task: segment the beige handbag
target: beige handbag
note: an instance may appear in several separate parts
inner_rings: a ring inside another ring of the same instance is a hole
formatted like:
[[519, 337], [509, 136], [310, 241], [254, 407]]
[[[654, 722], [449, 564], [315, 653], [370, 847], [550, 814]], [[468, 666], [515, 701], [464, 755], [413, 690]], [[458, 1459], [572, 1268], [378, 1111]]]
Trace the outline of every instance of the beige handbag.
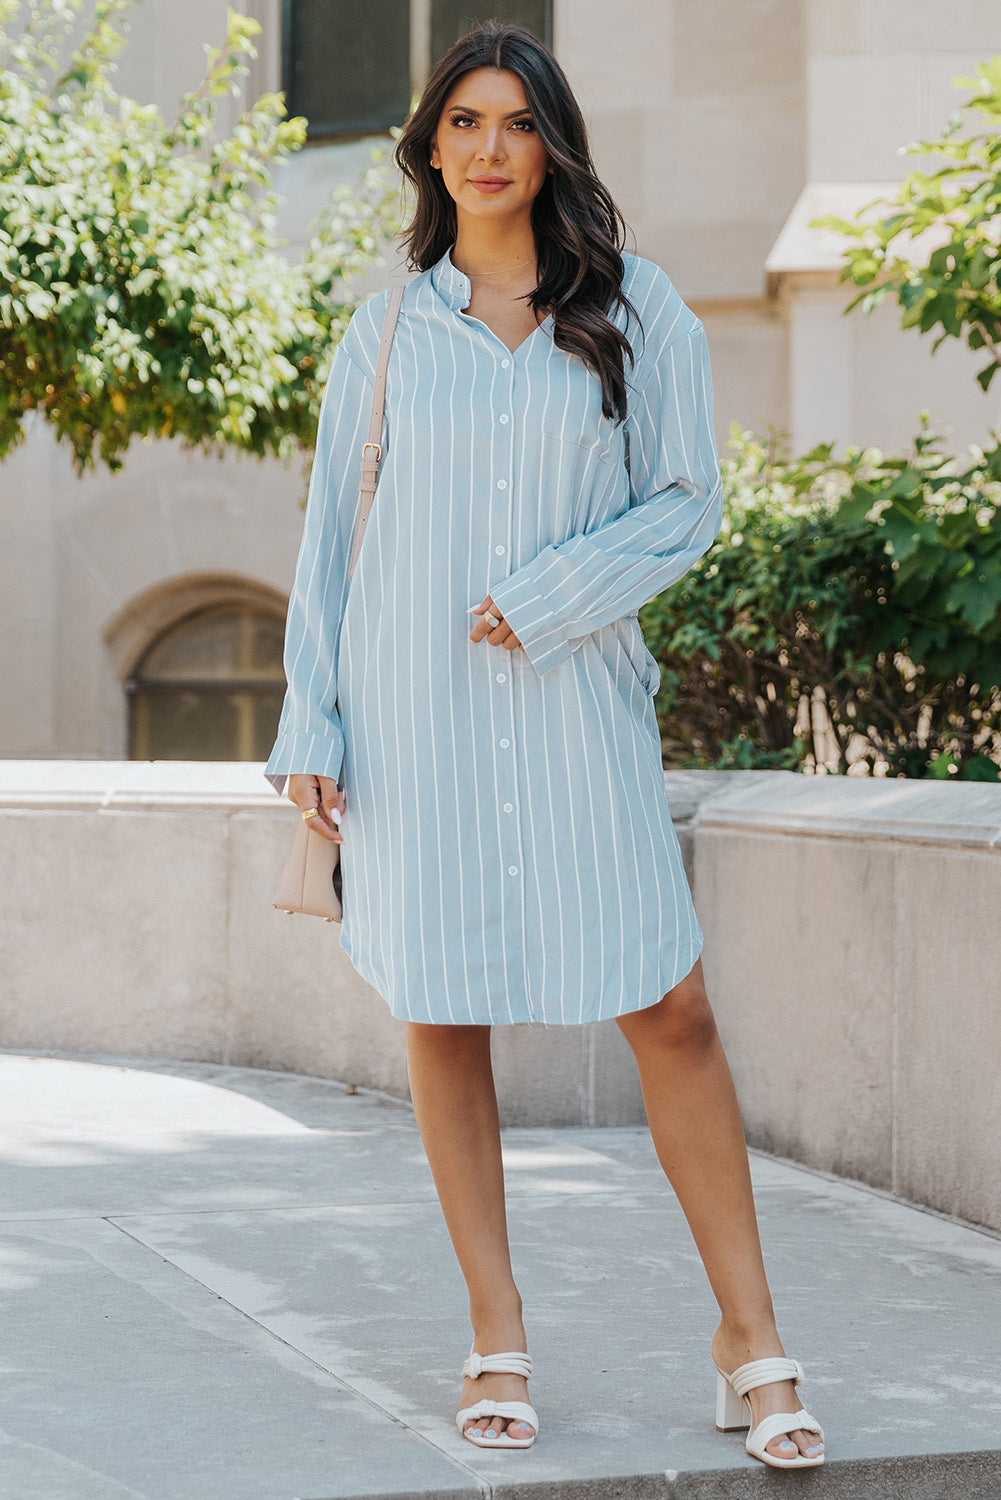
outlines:
[[[319, 916], [328, 921], [340, 921], [342, 916], [340, 844], [310, 830], [308, 821], [302, 819], [271, 904], [288, 913], [303, 913]], [[362, 447], [359, 504], [348, 571], [349, 581], [353, 574], [373, 501], [382, 451], [381, 439], [388, 360], [404, 289], [400, 284], [392, 288], [386, 310], [377, 364], [368, 441]]]

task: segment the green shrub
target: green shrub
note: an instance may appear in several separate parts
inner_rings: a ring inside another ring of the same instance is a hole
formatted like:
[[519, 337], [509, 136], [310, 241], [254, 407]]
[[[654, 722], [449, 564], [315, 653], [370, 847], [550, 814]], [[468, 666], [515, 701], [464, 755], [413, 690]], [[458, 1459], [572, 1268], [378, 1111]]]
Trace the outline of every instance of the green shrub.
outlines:
[[648, 644], [662, 665], [662, 682], [657, 703], [668, 763], [736, 768], [816, 768], [997, 780], [1001, 760], [1001, 447], [952, 455], [941, 452], [922, 412], [922, 429], [907, 457], [849, 448], [841, 459], [825, 444], [798, 458], [786, 455], [775, 432], [763, 440], [732, 426], [729, 458], [724, 458], [725, 517], [720, 535], [706, 556], [677, 586], [644, 606], [640, 616]]
[[378, 242], [398, 226], [399, 181], [376, 159], [356, 185], [335, 187], [298, 260], [290, 259], [278, 237], [272, 169], [305, 142], [306, 121], [286, 118], [283, 96], [267, 93], [248, 107], [227, 139], [216, 138], [217, 101], [240, 87], [260, 24], [230, 10], [223, 47], [208, 50], [205, 80], [180, 102], [176, 122], [116, 92], [112, 80], [126, 16], [136, 0], [98, 0], [88, 28], [69, 61], [61, 63], [81, 0], [32, 0], [23, 29], [19, 0], [0, 2], [0, 460], [23, 441], [28, 413], [36, 413], [71, 450], [79, 472], [100, 462], [119, 470], [131, 442], [170, 436], [185, 446], [217, 452], [231, 445], [258, 455], [291, 456], [314, 442], [321, 395], [331, 355], [354, 307], [345, 279], [377, 258]]
[[[946, 338], [959, 338], [973, 351], [985, 350], [989, 358], [976, 377], [985, 392], [1001, 367], [1001, 249], [997, 230], [1001, 201], [1001, 60], [1001, 53], [977, 66], [977, 77], [954, 77], [953, 84], [973, 86], [976, 92], [957, 107], [936, 139], [910, 142], [900, 152], [940, 158], [930, 171], [909, 172], [890, 201], [879, 197], [863, 207], [852, 221], [828, 214], [810, 221], [813, 226], [835, 229], [857, 243], [847, 245], [840, 279], [863, 288], [845, 307], [846, 312], [860, 304], [869, 313], [887, 297], [895, 298], [901, 310], [901, 327], [934, 334], [933, 353]], [[893, 211], [874, 220], [867, 215], [888, 202]], [[967, 129], [986, 124], [987, 130]], [[936, 246], [929, 254], [928, 239]]]

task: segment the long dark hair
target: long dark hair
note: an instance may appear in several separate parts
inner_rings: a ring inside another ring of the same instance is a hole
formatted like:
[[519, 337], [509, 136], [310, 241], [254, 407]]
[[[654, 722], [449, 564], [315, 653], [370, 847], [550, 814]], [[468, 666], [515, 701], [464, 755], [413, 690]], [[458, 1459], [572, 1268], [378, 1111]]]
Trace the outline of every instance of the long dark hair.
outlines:
[[439, 173], [430, 166], [430, 152], [445, 102], [460, 78], [474, 69], [489, 67], [512, 71], [521, 81], [535, 127], [553, 165], [533, 203], [531, 218], [541, 280], [528, 300], [537, 313], [552, 307], [555, 345], [584, 359], [601, 381], [603, 415], [626, 419], [625, 353], [634, 360], [631, 344], [608, 315], [618, 305], [639, 319], [635, 309], [622, 292], [625, 221], [594, 169], [581, 110], [555, 57], [533, 33], [519, 24], [487, 21], [456, 42], [435, 66], [414, 112], [405, 125], [393, 153], [399, 168], [415, 189], [417, 206], [403, 237], [409, 267], [424, 272], [436, 263], [457, 238], [456, 206]]

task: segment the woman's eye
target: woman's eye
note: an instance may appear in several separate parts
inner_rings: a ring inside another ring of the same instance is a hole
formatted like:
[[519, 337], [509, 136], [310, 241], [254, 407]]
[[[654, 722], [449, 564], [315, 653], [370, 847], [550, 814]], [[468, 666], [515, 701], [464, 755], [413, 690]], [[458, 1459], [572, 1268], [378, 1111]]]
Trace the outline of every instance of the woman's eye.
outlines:
[[[450, 123], [454, 126], [459, 127], [469, 124], [475, 125], [475, 120], [469, 116], [454, 116], [450, 118]], [[534, 130], [534, 123], [528, 119], [523, 119], [513, 122], [514, 128], [518, 129], [523, 128], [526, 133]]]

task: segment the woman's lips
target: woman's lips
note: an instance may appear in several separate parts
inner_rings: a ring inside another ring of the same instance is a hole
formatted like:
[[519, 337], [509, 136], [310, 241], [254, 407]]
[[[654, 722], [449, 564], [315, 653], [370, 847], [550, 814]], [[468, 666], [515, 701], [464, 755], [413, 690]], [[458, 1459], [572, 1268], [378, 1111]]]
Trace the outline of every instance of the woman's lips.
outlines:
[[508, 180], [470, 179], [471, 184], [481, 192], [492, 193], [498, 192], [510, 184]]

